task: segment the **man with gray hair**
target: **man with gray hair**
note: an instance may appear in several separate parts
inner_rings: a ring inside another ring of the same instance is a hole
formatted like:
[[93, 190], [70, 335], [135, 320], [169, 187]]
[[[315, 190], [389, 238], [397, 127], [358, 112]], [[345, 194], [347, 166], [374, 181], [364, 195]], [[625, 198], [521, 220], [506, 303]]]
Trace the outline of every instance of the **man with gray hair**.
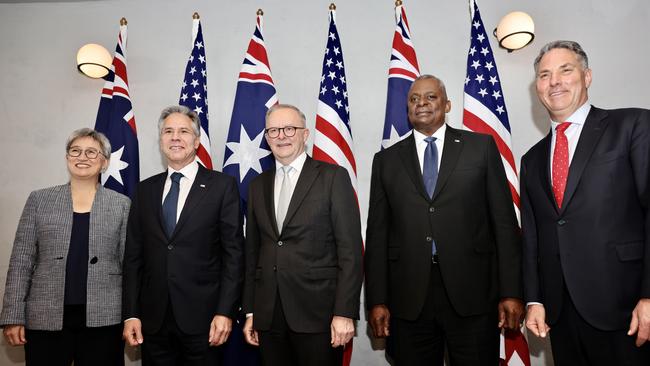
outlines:
[[162, 111], [159, 121], [160, 149], [168, 163], [167, 171], [144, 180], [138, 186], [129, 219], [124, 260], [123, 315], [125, 320], [123, 336], [131, 346], [142, 344], [144, 357], [154, 365], [219, 365], [218, 349], [208, 347], [222, 345], [228, 338], [237, 309], [243, 278], [243, 239], [239, 193], [237, 183], [233, 177], [202, 167], [195, 159], [200, 137], [199, 119], [196, 113], [183, 106], [171, 106]]
[[556, 365], [650, 365], [650, 346], [647, 342], [650, 332], [650, 147], [650, 111], [636, 108], [605, 110], [590, 105], [587, 91], [592, 81], [587, 55], [578, 43], [571, 41], [554, 41], [544, 46], [535, 60], [536, 88], [539, 99], [549, 113], [551, 131], [521, 158], [521, 188], [525, 298], [529, 307], [525, 326], [536, 335], [544, 338], [552, 327], [551, 342]]

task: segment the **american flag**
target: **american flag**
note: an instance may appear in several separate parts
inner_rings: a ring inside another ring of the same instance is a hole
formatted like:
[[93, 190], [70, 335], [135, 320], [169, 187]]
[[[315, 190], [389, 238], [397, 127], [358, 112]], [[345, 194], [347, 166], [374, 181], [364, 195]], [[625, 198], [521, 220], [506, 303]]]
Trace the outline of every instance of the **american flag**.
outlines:
[[464, 97], [463, 127], [472, 131], [492, 135], [500, 152], [512, 195], [514, 208], [519, 221], [520, 218], [520, 207], [519, 185], [515, 162], [511, 146], [511, 131], [506, 106], [494, 57], [477, 5], [474, 1], [471, 29], [471, 36], [467, 62], [467, 72], [465, 80]]
[[338, 165], [346, 168], [355, 191], [357, 193], [357, 183], [356, 164], [353, 149], [353, 139], [349, 121], [350, 117], [349, 110], [347, 85], [341, 44], [336, 25], [336, 11], [332, 8], [329, 13], [329, 26], [327, 42], [323, 61], [317, 110], [314, 143], [312, 155], [314, 159]]
[[208, 169], [212, 169], [213, 167], [210, 151], [209, 124], [208, 104], [207, 95], [207, 66], [205, 54], [205, 44], [203, 39], [201, 23], [197, 13], [193, 17], [193, 46], [186, 66], [184, 79], [182, 85], [180, 96], [179, 104], [187, 107], [199, 114], [201, 131], [200, 138], [200, 144], [197, 150], [197, 160]]
[[[467, 62], [467, 74], [465, 79], [464, 98], [463, 127], [469, 130], [490, 135], [494, 138], [499, 150], [509, 183], [514, 207], [518, 220], [520, 215], [519, 206], [520, 202], [518, 177], [511, 147], [511, 134], [507, 111], [498, 73], [490, 44], [476, 2], [470, 0], [472, 7], [471, 36]], [[530, 366], [530, 358], [526, 341], [522, 333], [518, 331], [506, 331], [501, 337], [501, 366]]]
[[106, 187], [132, 197], [139, 179], [139, 151], [135, 119], [129, 94], [126, 55], [127, 33], [127, 20], [122, 17], [119, 35], [111, 70], [105, 78], [106, 82], [103, 87], [94, 130], [104, 133], [110, 141], [112, 148], [110, 163], [107, 169], [101, 176], [101, 183]]
[[387, 98], [385, 120], [382, 142], [382, 148], [384, 149], [409, 136], [412, 129], [412, 127], [408, 120], [407, 111], [407, 97], [408, 91], [414, 79], [420, 76], [418, 63], [414, 47], [411, 38], [410, 29], [402, 1], [398, 0], [395, 8], [396, 28], [394, 33], [389, 70]]
[[239, 75], [234, 105], [228, 133], [224, 158], [223, 172], [235, 177], [238, 179], [243, 211], [246, 210], [247, 204], [248, 185], [253, 178], [273, 166], [274, 161], [269, 147], [264, 137], [265, 119], [265, 113], [272, 106], [278, 102], [278, 98], [271, 74], [270, 66], [262, 33], [263, 25], [263, 11], [258, 10], [255, 30], [248, 46]]
[[[356, 164], [353, 149], [353, 143], [351, 127], [349, 122], [350, 118], [348, 99], [347, 82], [345, 72], [342, 47], [336, 25], [336, 16], [335, 5], [331, 4], [329, 14], [329, 24], [327, 42], [324, 54], [317, 110], [314, 142], [312, 154], [314, 159], [345, 167], [348, 173], [356, 195], [357, 193], [357, 183]], [[342, 365], [346, 366], [350, 365], [353, 341], [351, 340], [345, 347]]]

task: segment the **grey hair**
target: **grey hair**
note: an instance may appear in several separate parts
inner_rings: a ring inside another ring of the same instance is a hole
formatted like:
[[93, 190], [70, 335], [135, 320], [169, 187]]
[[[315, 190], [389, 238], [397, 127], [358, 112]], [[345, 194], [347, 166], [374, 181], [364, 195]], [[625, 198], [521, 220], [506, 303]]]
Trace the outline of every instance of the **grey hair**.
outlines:
[[280, 103], [273, 105], [272, 107], [267, 110], [265, 117], [265, 122], [268, 122], [269, 116], [275, 111], [281, 109], [290, 109], [296, 112], [299, 116], [304, 127], [305, 126], [306, 128], [306, 118], [303, 112], [297, 107], [293, 105], [289, 104], [278, 104]]
[[162, 110], [159, 118], [158, 123], [159, 135], [162, 135], [162, 131], [164, 120], [172, 114], [177, 113], [181, 114], [187, 117], [191, 120], [192, 124], [192, 129], [194, 133], [197, 137], [200, 137], [200, 120], [198, 114], [194, 111], [185, 106], [179, 105], [173, 105], [167, 107]]
[[534, 61], [534, 69], [537, 74], [538, 70], [539, 64], [544, 55], [550, 51], [554, 49], [566, 49], [571, 51], [575, 53], [584, 71], [589, 68], [588, 63], [588, 57], [586, 53], [580, 45], [580, 44], [574, 41], [564, 40], [557, 40], [548, 43], [542, 47], [538, 55]]
[[68, 138], [66, 142], [66, 154], [74, 142], [76, 140], [80, 138], [89, 137], [96, 141], [99, 145], [101, 154], [107, 159], [105, 160], [110, 160], [111, 153], [112, 149], [110, 142], [106, 136], [102, 133], [90, 128], [83, 128], [73, 131], [72, 133]]
[[411, 91], [410, 90], [417, 81], [422, 80], [434, 80], [438, 82], [441, 90], [442, 90], [445, 96], [447, 96], [446, 87], [443, 81], [439, 78], [433, 75], [429, 74], [423, 74], [414, 79], [414, 80], [409, 89], [409, 93]]

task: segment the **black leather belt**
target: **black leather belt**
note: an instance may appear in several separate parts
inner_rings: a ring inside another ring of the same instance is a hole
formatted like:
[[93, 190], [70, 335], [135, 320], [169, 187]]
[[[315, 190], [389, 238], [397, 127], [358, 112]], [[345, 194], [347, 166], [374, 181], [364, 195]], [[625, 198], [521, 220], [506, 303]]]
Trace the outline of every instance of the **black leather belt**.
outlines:
[[432, 263], [435, 264], [439, 264], [439, 258], [438, 254], [433, 254], [432, 257]]

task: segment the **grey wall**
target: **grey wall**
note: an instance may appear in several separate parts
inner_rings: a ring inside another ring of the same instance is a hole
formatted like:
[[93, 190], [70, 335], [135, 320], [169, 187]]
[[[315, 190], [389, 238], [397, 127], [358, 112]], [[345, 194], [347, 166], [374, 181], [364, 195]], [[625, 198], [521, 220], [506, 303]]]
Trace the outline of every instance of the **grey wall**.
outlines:
[[[201, 14], [207, 53], [213, 161], [221, 166], [239, 68], [253, 29], [257, 7], [265, 9], [264, 34], [280, 101], [299, 105], [308, 117], [308, 125], [313, 128], [323, 51], [326, 42], [328, 1], [274, 1], [142, 0], [136, 1], [15, 2], [0, 3], [0, 156], [6, 157], [0, 172], [0, 293], [3, 293], [7, 264], [19, 215], [30, 190], [65, 182], [64, 140], [74, 128], [94, 125], [102, 81], [83, 78], [75, 69], [75, 53], [82, 44], [93, 42], [114, 50], [121, 16], [129, 20], [128, 72], [140, 144], [142, 178], [163, 170], [157, 147], [156, 118], [163, 106], [176, 103], [191, 42], [191, 15], [195, 10]], [[650, 54], [647, 26], [650, 3], [641, 0], [547, 1], [481, 0], [479, 4], [487, 30], [492, 30], [503, 15], [514, 10], [526, 11], [536, 20], [536, 39], [530, 47], [510, 54], [494, 48], [512, 128], [514, 152], [517, 159], [548, 130], [547, 116], [534, 95], [532, 63], [539, 47], [553, 39], [579, 40], [589, 55], [594, 79], [590, 92], [592, 103], [602, 107], [631, 106], [650, 107], [646, 91], [650, 78], [646, 68]], [[393, 0], [339, 0], [337, 21], [345, 58], [363, 221], [366, 217], [371, 161], [380, 144], [383, 124], [387, 69], [394, 25]], [[443, 1], [404, 0], [421, 71], [435, 74], [445, 81], [453, 107], [447, 119], [451, 125], [459, 127], [469, 34], [469, 16], [467, 0]], [[382, 350], [373, 351], [366, 335], [366, 322], [360, 321], [356, 340], [353, 365], [384, 365]], [[0, 365], [23, 364], [22, 349], [10, 349], [2, 340], [0, 344]], [[546, 343], [530, 339], [535, 365], [551, 365]], [[492, 46], [497, 44], [490, 34]]]

